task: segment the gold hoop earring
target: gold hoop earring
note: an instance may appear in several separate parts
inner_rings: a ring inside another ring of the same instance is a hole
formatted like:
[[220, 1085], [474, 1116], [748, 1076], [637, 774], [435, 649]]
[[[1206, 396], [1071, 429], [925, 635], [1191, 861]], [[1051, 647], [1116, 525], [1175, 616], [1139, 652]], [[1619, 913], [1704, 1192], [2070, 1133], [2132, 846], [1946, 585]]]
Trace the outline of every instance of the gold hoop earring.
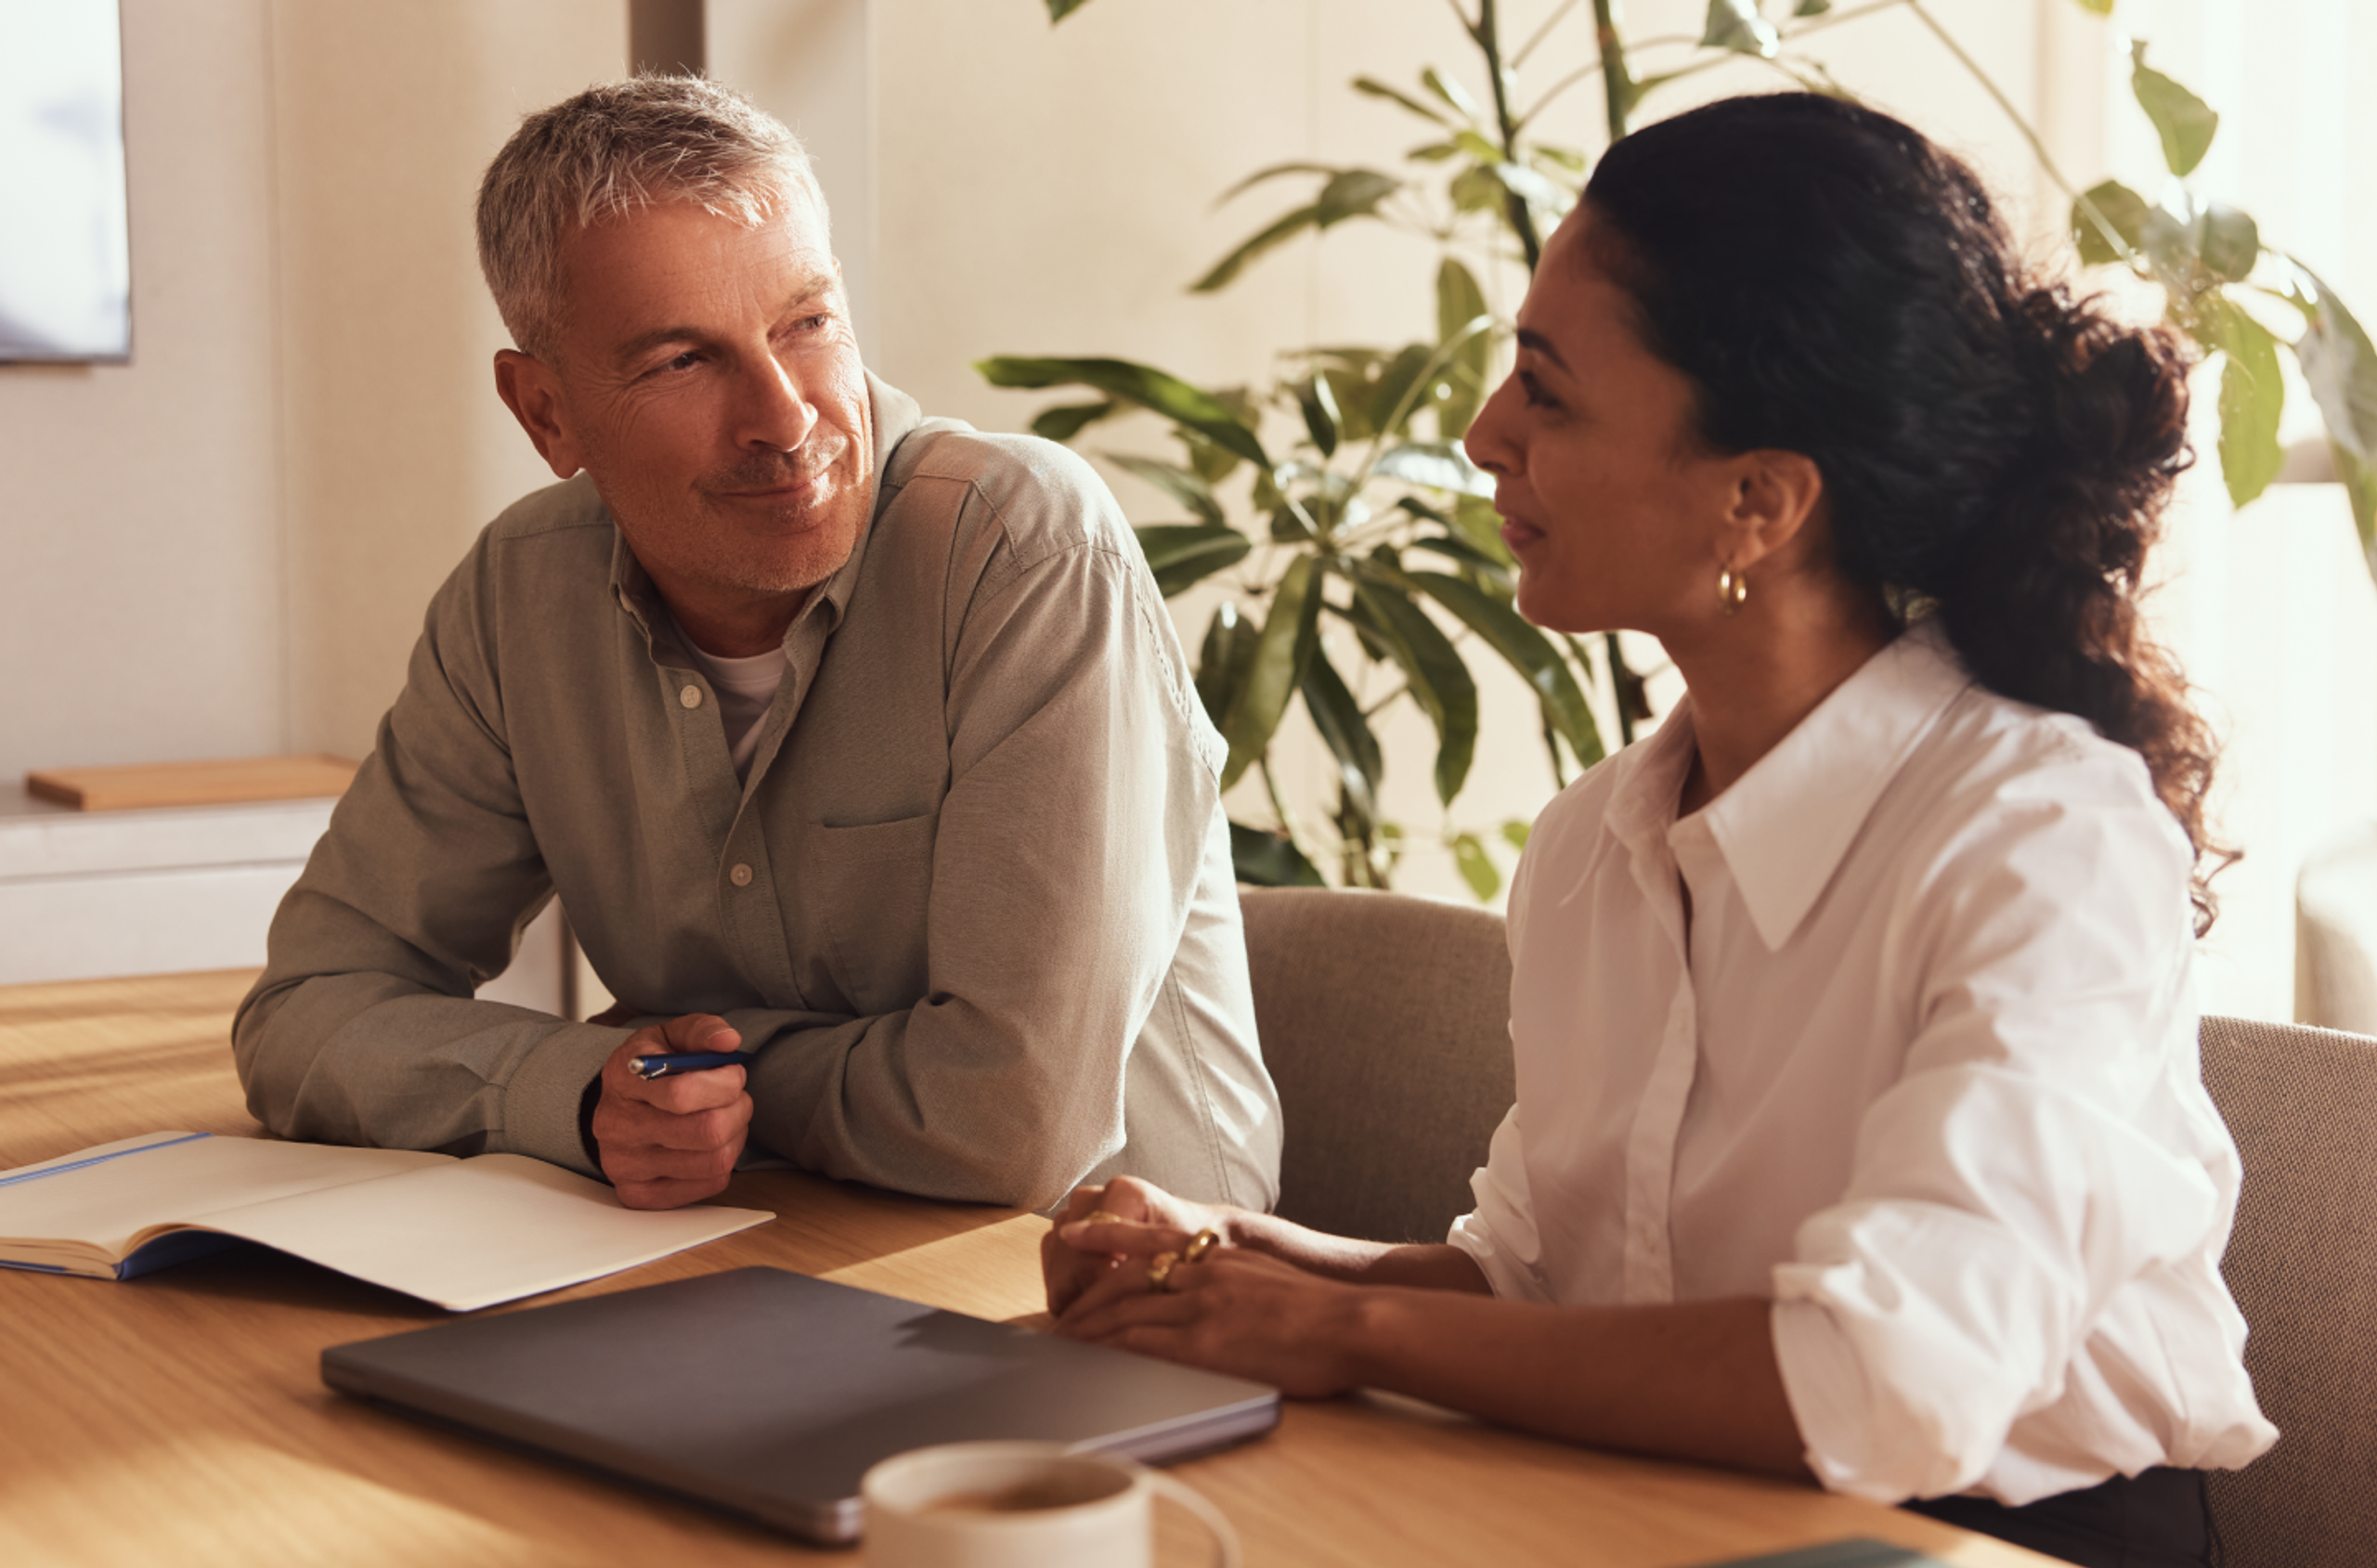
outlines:
[[1722, 615], [1731, 617], [1747, 600], [1748, 593], [1746, 577], [1735, 572], [1730, 564], [1721, 569], [1718, 583], [1718, 590]]

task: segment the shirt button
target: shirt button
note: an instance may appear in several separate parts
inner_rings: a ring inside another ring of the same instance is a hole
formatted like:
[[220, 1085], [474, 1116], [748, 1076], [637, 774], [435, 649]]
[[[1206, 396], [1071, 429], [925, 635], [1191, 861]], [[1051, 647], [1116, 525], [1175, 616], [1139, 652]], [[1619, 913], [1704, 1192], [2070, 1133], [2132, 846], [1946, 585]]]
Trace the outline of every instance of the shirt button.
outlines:
[[689, 683], [682, 689], [680, 694], [681, 705], [687, 709], [698, 708], [702, 701], [702, 694], [699, 688]]
[[737, 888], [747, 887], [753, 879], [752, 869], [747, 863], [736, 863], [729, 870], [729, 880]]

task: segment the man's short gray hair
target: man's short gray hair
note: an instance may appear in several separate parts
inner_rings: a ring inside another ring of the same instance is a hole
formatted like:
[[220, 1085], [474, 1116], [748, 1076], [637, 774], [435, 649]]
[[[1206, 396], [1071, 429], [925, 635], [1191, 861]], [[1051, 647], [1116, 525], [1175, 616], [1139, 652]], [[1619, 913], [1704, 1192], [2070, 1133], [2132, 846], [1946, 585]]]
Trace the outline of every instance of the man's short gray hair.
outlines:
[[561, 251], [572, 234], [663, 201], [686, 201], [752, 228], [771, 219], [794, 190], [812, 199], [822, 225], [827, 214], [805, 151], [790, 129], [730, 89], [698, 75], [643, 74], [594, 87], [527, 117], [488, 167], [480, 188], [475, 222], [480, 266], [503, 320], [519, 349], [551, 362], [561, 322]]

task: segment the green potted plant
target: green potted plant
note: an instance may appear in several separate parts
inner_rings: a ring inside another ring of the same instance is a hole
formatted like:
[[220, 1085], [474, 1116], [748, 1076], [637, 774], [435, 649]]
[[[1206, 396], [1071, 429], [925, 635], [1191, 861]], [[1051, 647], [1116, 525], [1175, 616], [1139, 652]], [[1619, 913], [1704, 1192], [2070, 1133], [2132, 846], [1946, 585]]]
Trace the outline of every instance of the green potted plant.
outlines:
[[[1555, 782], [1604, 754], [1591, 690], [1625, 744], [1651, 710], [1614, 634], [1592, 645], [1530, 627], [1513, 609], [1513, 564], [1500, 538], [1488, 479], [1467, 461], [1459, 443], [1488, 390], [1508, 325], [1489, 314], [1477, 270], [1504, 256], [1533, 271], [1545, 236], [1579, 196], [1591, 158], [1536, 134], [1545, 106], [1582, 84], [1598, 84], [1608, 138], [1624, 136], [1657, 89], [1733, 58], [1756, 58], [1807, 90], [1845, 93], [1806, 45], [1827, 28], [1894, 8], [1911, 12], [2005, 110], [2072, 201], [2071, 227], [2083, 261], [2126, 269], [2162, 289], [2168, 318], [2221, 362], [2219, 463], [2234, 505], [2247, 505], [2280, 470], [2280, 352], [2293, 354], [2322, 412], [2337, 475], [2345, 483], [2372, 575], [2377, 577], [2377, 350], [2342, 301], [2299, 258], [2264, 244], [2255, 221], [2234, 207], [2198, 202], [2186, 185], [2217, 132], [2218, 114], [2132, 47], [2133, 96], [2160, 136], [2175, 194], [2160, 206], [2112, 180], [2081, 191], [2063, 178], [2034, 130], [1920, 0], [1884, 0], [1836, 12], [1831, 0], [1795, 0], [1776, 20], [1755, 0], [1710, 0], [1701, 34], [1628, 48], [1611, 0], [1565, 0], [1517, 48], [1506, 50], [1496, 0], [1453, 6], [1489, 89], [1482, 98], [1431, 66], [1409, 90], [1360, 76], [1352, 90], [1396, 106], [1425, 127], [1398, 171], [1295, 162], [1258, 170], [1229, 194], [1288, 178], [1312, 181], [1309, 196], [1264, 226], [1188, 285], [1193, 293], [1219, 291], [1283, 243], [1355, 220], [1399, 227], [1438, 249], [1433, 338], [1393, 346], [1290, 348], [1267, 385], [1205, 389], [1130, 359], [994, 356], [977, 367], [995, 386], [1086, 389], [1093, 395], [1044, 409], [1033, 431], [1067, 442], [1124, 410], [1150, 409], [1171, 425], [1173, 454], [1100, 453], [1180, 504], [1187, 519], [1137, 530], [1164, 594], [1218, 577], [1227, 588], [1198, 644], [1197, 689], [1229, 746], [1225, 788], [1253, 771], [1264, 781], [1272, 824], [1232, 823], [1240, 875], [1248, 882], [1389, 887], [1405, 843], [1402, 828], [1381, 814], [1379, 715], [1403, 702], [1424, 713], [1435, 737], [1435, 792], [1449, 814], [1470, 775], [1481, 721], [1472, 656], [1504, 662], [1529, 686]], [[1270, 763], [1280, 722], [1299, 700], [1337, 767], [1330, 798], [1290, 800]], [[1573, 40], [1590, 15], [1591, 54], [1522, 105], [1522, 71], [1549, 42]], [[1500, 888], [1488, 834], [1455, 825], [1445, 842], [1481, 901]], [[1046, 0], [1053, 24], [1087, 0]], [[2272, 330], [2269, 314], [2300, 318], [2296, 336]], [[1510, 821], [1498, 836], [1521, 846], [1526, 824]], [[2114, 0], [2074, 0], [2103, 16]]]

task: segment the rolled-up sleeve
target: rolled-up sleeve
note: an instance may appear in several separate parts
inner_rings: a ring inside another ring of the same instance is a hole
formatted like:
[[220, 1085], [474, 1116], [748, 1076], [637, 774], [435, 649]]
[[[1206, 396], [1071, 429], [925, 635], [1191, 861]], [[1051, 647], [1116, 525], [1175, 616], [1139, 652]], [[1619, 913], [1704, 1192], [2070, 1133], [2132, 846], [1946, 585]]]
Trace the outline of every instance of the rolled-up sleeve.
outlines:
[[[1799, 1225], [1793, 1258], [1774, 1268], [1773, 1344], [1812, 1468], [1827, 1487], [1883, 1502], [1965, 1491], [1997, 1461], [2018, 1422], [2060, 1400], [2112, 1293], [2158, 1271], [2180, 1271], [2224, 1240], [2234, 1201], [2234, 1155], [2197, 1079], [2188, 957], [2187, 847], [2163, 813], [2131, 801], [2079, 797], [2011, 802], [1939, 862], [1901, 935], [1920, 947], [1919, 1025], [1901, 1078], [1871, 1104], [1860, 1125], [1848, 1192]], [[2132, 1451], [2150, 1464], [2173, 1446], [2151, 1398], [2129, 1407], [2097, 1389], [2102, 1429], [2094, 1457], [2072, 1461], [2097, 1470]], [[2069, 895], [2091, 867], [2097, 885], [2085, 901]], [[2146, 1367], [2145, 1385], [2170, 1381]]]
[[1496, 1297], [1549, 1303], [1557, 1298], [1540, 1268], [1541, 1251], [1526, 1176], [1518, 1108], [1514, 1106], [1498, 1127], [1491, 1141], [1487, 1162], [1473, 1174], [1471, 1185], [1477, 1208], [1455, 1221], [1446, 1239], [1475, 1262]]

